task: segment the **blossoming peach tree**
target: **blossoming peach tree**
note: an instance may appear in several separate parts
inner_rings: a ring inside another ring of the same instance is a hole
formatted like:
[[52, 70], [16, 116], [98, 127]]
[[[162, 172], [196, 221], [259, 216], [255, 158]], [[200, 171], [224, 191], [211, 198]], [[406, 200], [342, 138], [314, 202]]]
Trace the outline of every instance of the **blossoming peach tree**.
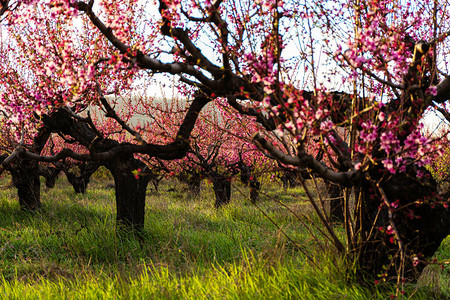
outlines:
[[[132, 188], [138, 188], [130, 174], [137, 164], [131, 163], [134, 152], [166, 160], [183, 157], [189, 150], [189, 137], [199, 113], [207, 103], [221, 98], [236, 111], [231, 120], [243, 115], [255, 118], [263, 126], [253, 139], [260, 149], [285, 166], [302, 168], [313, 178], [319, 178], [340, 185], [343, 190], [344, 239], [339, 236], [321, 207], [321, 197], [316, 198], [304, 183], [305, 191], [336, 251], [356, 263], [359, 277], [379, 277], [390, 280], [415, 279], [448, 233], [450, 218], [447, 199], [439, 195], [434, 181], [425, 168], [428, 153], [439, 151], [421, 131], [421, 117], [429, 107], [443, 105], [450, 97], [450, 79], [446, 74], [449, 27], [445, 2], [429, 1], [357, 0], [303, 1], [261, 0], [257, 1], [161, 0], [154, 4], [139, 0], [116, 1], [37, 0], [33, 1], [2, 1], [3, 27], [7, 28], [12, 52], [2, 52], [16, 63], [11, 71], [5, 70], [2, 78], [23, 74], [18, 89], [1, 87], [1, 107], [13, 112], [9, 116], [21, 116], [22, 108], [30, 104], [51, 130], [74, 136], [89, 150], [84, 154], [64, 150], [49, 158], [19, 146], [15, 149], [25, 157], [48, 161], [69, 157], [81, 160], [103, 160], [112, 169], [116, 168], [116, 190], [126, 182]], [[121, 117], [105, 95], [131, 92], [143, 83], [147, 84], [161, 73], [179, 78], [174, 85], [191, 100], [175, 135], [163, 145], [142, 137], [141, 130]], [[99, 107], [135, 140], [131, 143], [105, 139], [83, 112], [94, 106]], [[271, 142], [264, 136], [272, 131], [281, 139], [289, 140], [293, 146], [287, 149]]]
[[[162, 161], [151, 157], [145, 158], [148, 164], [165, 172], [166, 176], [174, 177], [187, 184], [190, 193], [195, 196], [199, 196], [201, 180], [206, 179], [212, 183], [216, 197], [215, 206], [219, 207], [230, 202], [232, 182], [239, 173], [241, 181], [250, 188], [251, 200], [257, 201], [260, 184], [258, 178], [265, 172], [269, 172], [274, 170], [273, 160], [261, 153], [251, 140], [252, 136], [260, 127], [252, 117], [242, 116], [236, 119], [235, 113], [223, 98], [213, 103], [209, 103], [200, 113], [194, 129], [191, 133], [191, 148], [184, 158], [170, 161]], [[141, 106], [146, 108], [139, 114], [146, 115], [161, 134], [155, 136], [149, 125], [142, 125], [146, 134], [142, 135], [149, 141], [152, 137], [157, 142], [165, 142], [176, 134], [177, 124], [182, 124], [184, 117], [184, 112], [189, 104], [184, 99], [173, 99], [154, 101], [147, 101]]]

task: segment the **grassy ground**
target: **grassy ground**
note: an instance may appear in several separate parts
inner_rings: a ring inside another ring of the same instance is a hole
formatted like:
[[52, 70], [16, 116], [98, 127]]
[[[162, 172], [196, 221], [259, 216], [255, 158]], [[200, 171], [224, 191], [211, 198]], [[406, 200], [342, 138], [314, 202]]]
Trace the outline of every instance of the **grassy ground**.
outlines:
[[[370, 290], [345, 279], [345, 275], [327, 246], [323, 250], [294, 216], [284, 208], [275, 203], [274, 199], [282, 201], [295, 211], [309, 212], [302, 189], [291, 189], [286, 193], [275, 185], [266, 184], [259, 208], [250, 204], [245, 198], [246, 189], [239, 186], [233, 190], [232, 204], [220, 210], [213, 209], [213, 194], [210, 186], [206, 185], [200, 199], [193, 199], [183, 191], [183, 186], [175, 182], [165, 182], [160, 187], [160, 193], [148, 190], [145, 228], [140, 238], [132, 234], [116, 233], [114, 215], [114, 190], [108, 187], [108, 180], [93, 180], [86, 195], [76, 195], [62, 177], [54, 189], [42, 191], [43, 208], [37, 213], [20, 212], [15, 189], [5, 187], [0, 192], [0, 298], [11, 299], [80, 299], [151, 299], [160, 298], [281, 299], [348, 299], [389, 298], [393, 288], [383, 286]], [[449, 268], [429, 267], [419, 284], [407, 287], [405, 295], [415, 298], [450, 297]], [[448, 239], [438, 254], [438, 259], [448, 259], [450, 255], [450, 240]], [[314, 258], [314, 262], [306, 260], [303, 250]], [[9, 180], [5, 178], [0, 181], [0, 186], [6, 186]]]

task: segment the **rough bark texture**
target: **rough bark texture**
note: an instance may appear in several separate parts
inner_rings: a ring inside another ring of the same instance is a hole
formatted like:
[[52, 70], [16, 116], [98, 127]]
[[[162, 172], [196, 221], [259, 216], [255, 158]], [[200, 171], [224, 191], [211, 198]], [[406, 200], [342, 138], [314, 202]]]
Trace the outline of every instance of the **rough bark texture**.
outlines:
[[260, 182], [257, 180], [254, 174], [253, 170], [251, 166], [248, 166], [242, 163], [240, 163], [238, 167], [239, 167], [240, 172], [241, 182], [245, 184], [246, 186], [250, 187], [250, 200], [252, 203], [256, 203], [259, 199]]
[[114, 178], [115, 185], [116, 201], [117, 216], [116, 220], [119, 227], [124, 227], [128, 229], [135, 229], [139, 230], [143, 228], [144, 222], [145, 199], [147, 186], [151, 178], [145, 175], [141, 176], [135, 172], [139, 169], [145, 170], [146, 165], [139, 160], [130, 155], [131, 156], [120, 156], [113, 160], [108, 161], [104, 164], [110, 171]]
[[[39, 164], [37, 161], [26, 158], [19, 155], [12, 162], [9, 166], [5, 167], [11, 174], [14, 186], [17, 188], [19, 202], [21, 209], [30, 210], [36, 210], [41, 206], [40, 197], [40, 179]], [[50, 135], [50, 131], [45, 127], [41, 127], [38, 131], [37, 135], [34, 137], [32, 145], [27, 147], [33, 152], [39, 154], [41, 153]]]
[[213, 188], [216, 198], [214, 207], [218, 208], [229, 203], [231, 199], [231, 181], [227, 180], [226, 176], [221, 175], [217, 175], [212, 178]]
[[73, 186], [75, 193], [80, 193], [84, 194], [85, 193], [91, 177], [94, 172], [101, 166], [100, 162], [82, 162], [75, 165], [77, 172], [73, 171], [66, 167], [63, 170], [69, 182]]
[[[426, 174], [424, 178], [417, 177], [418, 169], [411, 167], [405, 173], [397, 174], [384, 181], [380, 185], [387, 196], [390, 203], [396, 203], [389, 208], [384, 204], [380, 194], [372, 187], [365, 187], [364, 194], [363, 233], [368, 241], [359, 249], [354, 250], [359, 251], [360, 277], [371, 276], [368, 278], [375, 278], [380, 275], [389, 280], [396, 280], [399, 266], [403, 265], [403, 275], [406, 280], [416, 281], [425, 265], [422, 260], [431, 257], [450, 232], [450, 216], [448, 208], [445, 208], [437, 192], [436, 183], [425, 169], [419, 170]], [[386, 230], [390, 224], [394, 224], [400, 236], [400, 241], [403, 245], [404, 253], [399, 252], [399, 242], [392, 231]], [[417, 255], [419, 262], [414, 263], [413, 259]], [[369, 237], [371, 226], [374, 225], [374, 229]], [[405, 259], [402, 263], [402, 254]]]
[[59, 174], [62, 170], [62, 165], [58, 165], [60, 166], [39, 166], [39, 175], [45, 178], [45, 184], [47, 188], [54, 188], [55, 184], [56, 184], [56, 180]]
[[[146, 189], [151, 176], [139, 176], [135, 173], [138, 169], [145, 170], [147, 166], [142, 162], [134, 158], [132, 154], [121, 154], [112, 159], [105, 160], [100, 162], [108, 168], [112, 174], [114, 179], [116, 196], [117, 220], [118, 227], [129, 229], [141, 229], [144, 224], [144, 214]], [[85, 123], [72, 118], [67, 111], [61, 109], [52, 115], [44, 118], [44, 122], [50, 129], [70, 136], [76, 140], [81, 144], [89, 148], [93, 153], [106, 151], [116, 148], [121, 144], [117, 141], [101, 138]]]
[[181, 181], [188, 185], [188, 191], [190, 195], [194, 197], [198, 197], [200, 194], [201, 190], [201, 186], [202, 176], [201, 172], [194, 170], [190, 171], [186, 171], [179, 175], [180, 182]]
[[41, 205], [40, 198], [40, 188], [39, 169], [38, 162], [33, 160], [26, 159], [18, 157], [14, 162], [9, 168], [12, 178], [13, 184], [17, 189], [20, 207], [25, 210], [34, 210], [38, 209]]

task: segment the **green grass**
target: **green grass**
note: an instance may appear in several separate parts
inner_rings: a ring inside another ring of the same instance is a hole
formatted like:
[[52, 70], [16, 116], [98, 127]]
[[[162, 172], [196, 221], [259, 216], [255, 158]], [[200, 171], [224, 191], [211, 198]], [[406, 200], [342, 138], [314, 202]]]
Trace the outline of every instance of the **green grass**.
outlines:
[[[42, 190], [42, 209], [34, 213], [20, 211], [15, 189], [2, 189], [0, 195], [0, 299], [152, 299], [159, 298], [182, 299], [190, 298], [199, 299], [347, 299], [388, 298], [393, 291], [393, 287], [383, 286], [371, 290], [347, 280], [342, 272], [341, 264], [332, 253], [322, 250], [290, 212], [275, 203], [274, 198], [287, 204], [295, 211], [309, 212], [310, 208], [304, 199], [304, 192], [299, 188], [283, 191], [275, 185], [266, 184], [258, 208], [250, 204], [245, 197], [246, 189], [239, 186], [233, 190], [232, 203], [217, 211], [213, 206], [214, 199], [211, 187], [207, 184], [199, 199], [191, 199], [179, 184], [172, 182], [163, 183], [158, 194], [149, 190], [147, 197], [145, 226], [141, 237], [128, 233], [115, 233], [114, 190], [106, 188], [108, 181], [93, 180], [86, 195], [76, 195], [62, 177], [53, 190]], [[431, 266], [418, 285], [406, 287], [406, 294], [418, 298], [450, 296], [448, 284], [450, 271], [446, 266], [443, 271], [437, 266]], [[450, 258], [450, 242], [448, 238], [437, 255], [441, 261]], [[311, 263], [284, 233], [314, 256], [315, 262]], [[261, 213], [261, 208], [277, 226]], [[0, 186], [5, 186], [8, 179], [2, 179]]]

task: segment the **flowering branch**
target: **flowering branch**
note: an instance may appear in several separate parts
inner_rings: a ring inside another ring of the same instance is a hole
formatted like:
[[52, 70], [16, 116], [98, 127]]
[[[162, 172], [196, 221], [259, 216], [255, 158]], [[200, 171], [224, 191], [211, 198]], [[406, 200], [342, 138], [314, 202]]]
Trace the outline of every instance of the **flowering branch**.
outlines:
[[335, 172], [330, 169], [310, 155], [304, 153], [300, 153], [295, 156], [288, 155], [284, 153], [263, 137], [258, 133], [252, 139], [257, 143], [264, 149], [270, 153], [270, 155], [284, 164], [296, 166], [309, 168], [310, 169], [324, 179], [345, 186], [352, 186], [361, 179], [361, 174], [355, 170], [346, 172]]

